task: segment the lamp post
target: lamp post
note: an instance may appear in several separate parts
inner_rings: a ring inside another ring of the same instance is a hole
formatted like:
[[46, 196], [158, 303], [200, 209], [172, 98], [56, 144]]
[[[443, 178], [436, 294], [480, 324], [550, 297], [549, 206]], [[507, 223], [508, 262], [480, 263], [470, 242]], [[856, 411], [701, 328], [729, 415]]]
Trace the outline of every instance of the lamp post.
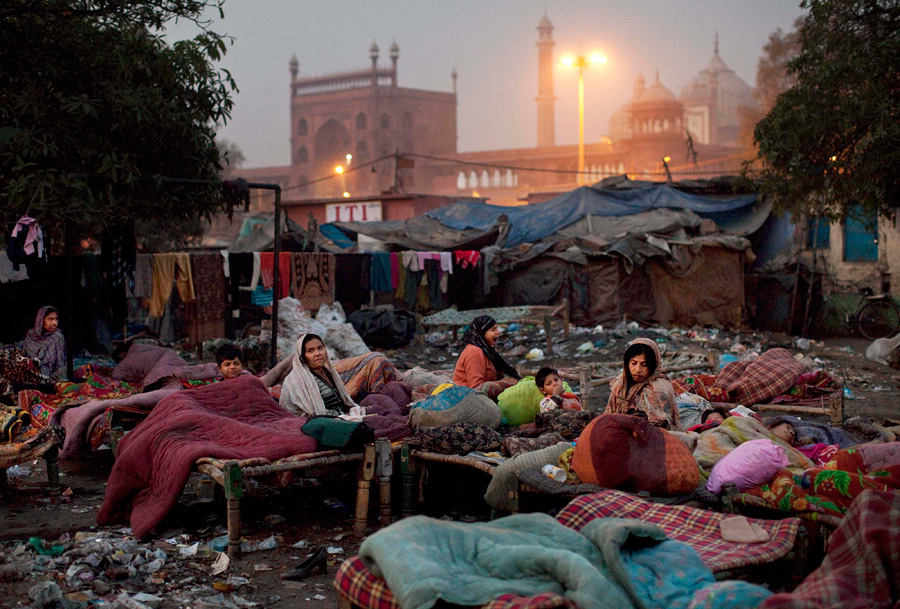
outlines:
[[584, 138], [584, 71], [591, 65], [603, 64], [607, 62], [606, 56], [598, 53], [593, 53], [587, 57], [581, 54], [574, 56], [565, 56], [561, 59], [564, 67], [578, 67], [578, 114], [579, 130], [578, 153], [578, 170], [577, 183], [582, 184], [585, 165]]

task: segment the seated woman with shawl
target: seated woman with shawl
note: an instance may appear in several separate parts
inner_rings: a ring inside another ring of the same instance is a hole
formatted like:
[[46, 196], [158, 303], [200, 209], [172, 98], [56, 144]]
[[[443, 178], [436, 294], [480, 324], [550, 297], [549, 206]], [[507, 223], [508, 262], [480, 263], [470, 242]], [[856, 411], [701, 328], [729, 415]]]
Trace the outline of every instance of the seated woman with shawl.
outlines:
[[59, 324], [59, 318], [57, 310], [51, 306], [44, 306], [39, 309], [36, 316], [34, 327], [28, 330], [21, 347], [27, 356], [36, 358], [39, 362], [42, 373], [56, 380], [64, 379], [66, 375], [66, 353], [65, 340], [62, 333], [58, 328]]
[[332, 364], [323, 341], [318, 335], [309, 333], [304, 335], [297, 341], [291, 361], [292, 366], [283, 383], [279, 401], [282, 407], [297, 414], [314, 416], [321, 415], [341, 415], [349, 413], [351, 409], [357, 405], [350, 396], [340, 376]]
[[519, 373], [494, 350], [501, 332], [495, 320], [486, 314], [475, 318], [464, 333], [462, 340], [466, 344], [457, 361], [452, 379], [453, 383], [481, 390], [494, 400], [506, 388], [515, 384], [520, 378]]
[[664, 374], [657, 372], [660, 356], [656, 342], [647, 338], [639, 338], [630, 342], [625, 350], [623, 372], [619, 374], [612, 383], [610, 396], [604, 413], [627, 414], [647, 418], [651, 424], [672, 430], [679, 430], [679, 420], [675, 394], [673, 387]]

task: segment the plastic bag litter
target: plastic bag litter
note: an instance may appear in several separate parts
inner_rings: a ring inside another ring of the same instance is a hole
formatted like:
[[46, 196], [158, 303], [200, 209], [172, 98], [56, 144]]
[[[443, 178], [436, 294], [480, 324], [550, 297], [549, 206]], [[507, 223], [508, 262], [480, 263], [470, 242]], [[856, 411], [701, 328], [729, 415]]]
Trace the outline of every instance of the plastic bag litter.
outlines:
[[544, 359], [544, 351], [538, 348], [533, 348], [526, 354], [525, 359], [529, 361], [539, 361]]
[[335, 352], [335, 356], [339, 359], [353, 357], [365, 354], [371, 351], [362, 338], [350, 323], [343, 323], [329, 327], [324, 336], [326, 345]]
[[867, 348], [865, 354], [867, 359], [884, 365], [888, 365], [887, 359], [891, 352], [900, 345], [900, 334], [890, 338], [882, 338], [874, 340]]
[[329, 328], [340, 325], [346, 322], [346, 315], [340, 302], [336, 302], [332, 304], [325, 304], [321, 305], [315, 317], [316, 321]]

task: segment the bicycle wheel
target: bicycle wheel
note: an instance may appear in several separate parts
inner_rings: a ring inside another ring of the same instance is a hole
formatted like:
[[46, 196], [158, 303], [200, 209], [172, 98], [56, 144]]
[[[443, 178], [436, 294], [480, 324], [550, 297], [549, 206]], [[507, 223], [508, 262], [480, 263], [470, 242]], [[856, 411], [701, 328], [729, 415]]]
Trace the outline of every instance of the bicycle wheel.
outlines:
[[893, 301], [886, 299], [871, 300], [860, 309], [857, 320], [860, 333], [865, 337], [872, 340], [896, 335], [900, 326], [900, 311]]

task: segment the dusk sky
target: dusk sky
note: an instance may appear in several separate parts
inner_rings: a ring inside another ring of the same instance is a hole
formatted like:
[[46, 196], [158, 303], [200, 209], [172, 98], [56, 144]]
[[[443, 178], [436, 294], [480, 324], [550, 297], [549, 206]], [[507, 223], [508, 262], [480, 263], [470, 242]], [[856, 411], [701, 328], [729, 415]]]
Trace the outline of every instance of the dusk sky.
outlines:
[[[240, 88], [231, 120], [220, 132], [220, 137], [234, 141], [246, 156], [245, 168], [289, 163], [289, 59], [296, 53], [302, 77], [369, 67], [368, 48], [375, 39], [381, 48], [380, 66], [389, 65], [388, 48], [394, 39], [400, 47], [399, 86], [450, 92], [452, 68], [458, 71], [458, 149], [462, 151], [536, 146], [537, 25], [545, 11], [554, 25], [556, 61], [568, 52], [601, 52], [609, 58], [605, 66], [590, 69], [585, 76], [585, 141], [594, 142], [607, 133], [609, 116], [630, 99], [634, 80], [640, 72], [650, 85], [658, 68], [661, 82], [677, 95], [712, 57], [715, 32], [719, 33], [720, 57], [742, 78], [753, 87], [758, 59], [769, 36], [777, 27], [787, 32], [801, 13], [797, 0], [632, 0], [626, 2], [506, 0], [401, 0], [324, 2], [307, 0], [226, 1], [224, 21], [215, 19], [212, 29], [235, 37], [221, 66], [231, 71]], [[555, 76], [557, 145], [577, 143], [577, 72], [559, 66]], [[192, 33], [186, 26], [171, 29], [171, 37], [185, 37]]]

